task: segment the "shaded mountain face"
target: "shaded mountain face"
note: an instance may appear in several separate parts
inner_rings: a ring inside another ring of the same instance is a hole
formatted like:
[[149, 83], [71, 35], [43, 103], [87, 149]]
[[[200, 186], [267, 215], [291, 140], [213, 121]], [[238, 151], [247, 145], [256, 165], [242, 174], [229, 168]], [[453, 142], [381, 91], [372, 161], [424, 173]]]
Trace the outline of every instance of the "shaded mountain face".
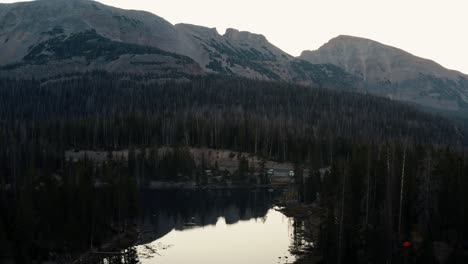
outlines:
[[38, 1], [0, 5], [0, 65], [2, 70], [0, 76], [47, 77], [61, 74], [94, 70], [150, 75], [159, 78], [180, 78], [204, 74], [225, 74], [265, 80], [291, 81], [325, 87], [345, 89], [356, 89], [360, 87], [360, 80], [352, 75], [333, 65], [315, 65], [294, 58], [268, 42], [265, 36], [229, 29], [222, 36], [214, 29], [185, 24], [173, 25], [161, 18], [148, 12], [119, 9], [88, 0], [36, 0]]
[[347, 72], [361, 78], [369, 84], [368, 91], [374, 94], [398, 100], [413, 102], [430, 108], [447, 111], [468, 111], [468, 76], [458, 72], [447, 69], [432, 61], [414, 56], [402, 50], [367, 39], [348, 36], [340, 36], [331, 40], [316, 51], [304, 51], [299, 58], [316, 64], [328, 63], [338, 66]]

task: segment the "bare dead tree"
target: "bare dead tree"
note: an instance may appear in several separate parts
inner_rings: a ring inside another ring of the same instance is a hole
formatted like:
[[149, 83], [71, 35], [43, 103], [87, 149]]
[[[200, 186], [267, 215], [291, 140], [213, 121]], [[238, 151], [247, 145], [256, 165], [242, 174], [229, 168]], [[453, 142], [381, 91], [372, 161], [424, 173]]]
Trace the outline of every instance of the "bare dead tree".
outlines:
[[405, 141], [404, 146], [402, 164], [402, 168], [400, 184], [400, 191], [399, 210], [398, 230], [399, 237], [401, 240], [401, 234], [402, 217], [403, 203], [404, 198], [405, 178], [405, 169], [406, 161], [407, 145]]

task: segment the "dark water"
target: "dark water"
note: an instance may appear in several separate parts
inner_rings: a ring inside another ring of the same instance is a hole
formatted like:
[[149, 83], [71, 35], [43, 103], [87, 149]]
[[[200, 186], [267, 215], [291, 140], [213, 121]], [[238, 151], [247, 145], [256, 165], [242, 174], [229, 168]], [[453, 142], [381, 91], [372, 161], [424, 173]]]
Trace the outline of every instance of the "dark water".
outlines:
[[129, 251], [137, 256], [139, 263], [157, 264], [194, 263], [224, 263], [228, 264], [249, 263], [265, 264], [278, 263], [292, 263], [294, 258], [289, 251], [293, 241], [293, 220], [274, 209], [274, 201], [278, 193], [261, 190], [217, 190], [215, 191], [163, 191], [145, 192], [141, 197], [141, 217], [139, 223], [142, 233], [137, 244]]

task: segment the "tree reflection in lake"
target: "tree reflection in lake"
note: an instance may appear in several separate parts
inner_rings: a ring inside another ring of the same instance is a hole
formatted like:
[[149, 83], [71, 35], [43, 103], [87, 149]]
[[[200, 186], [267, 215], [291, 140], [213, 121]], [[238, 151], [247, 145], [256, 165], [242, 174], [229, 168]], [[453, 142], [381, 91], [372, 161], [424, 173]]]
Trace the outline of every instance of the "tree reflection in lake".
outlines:
[[294, 221], [273, 209], [273, 202], [280, 193], [263, 190], [234, 190], [174, 191], [148, 191], [141, 194], [139, 226], [141, 234], [135, 247], [128, 249], [121, 255], [105, 259], [104, 263], [167, 263], [254, 263], [291, 263], [295, 259], [289, 251], [294, 239], [293, 225]]
[[140, 207], [140, 227], [143, 232], [141, 243], [158, 239], [174, 229], [179, 230], [183, 230], [191, 227], [200, 226], [215, 225], [220, 217], [224, 218], [227, 224], [236, 224], [238, 221], [264, 217], [269, 209], [273, 206], [273, 202], [278, 193], [270, 192], [262, 190], [235, 189], [237, 190], [216, 190], [194, 191], [177, 190], [171, 191], [151, 191], [142, 193]]
[[[79, 258], [73, 257], [77, 263], [107, 264], [164, 263], [249, 263], [290, 263], [295, 259], [291, 253], [297, 251], [299, 235], [294, 231], [303, 226], [274, 209], [274, 201], [282, 195], [279, 190], [245, 189], [187, 190], [154, 191], [140, 190], [133, 199], [127, 199], [128, 206], [135, 208], [136, 219], [129, 217], [121, 218], [122, 226], [128, 226], [127, 232], [117, 228], [114, 235], [105, 240], [99, 241], [95, 240], [90, 249], [81, 251]], [[95, 192], [92, 201], [104, 204], [98, 209], [106, 209], [104, 200], [111, 201], [111, 196], [107, 196], [108, 190], [104, 188]], [[113, 219], [120, 214], [118, 209], [114, 215], [107, 210], [96, 210], [94, 219]], [[47, 256], [42, 259], [58, 260], [54, 263], [72, 263], [72, 254], [62, 254], [65, 256]], [[72, 225], [69, 230], [88, 230], [83, 225]], [[102, 232], [100, 225], [95, 225], [94, 233]], [[10, 263], [29, 263], [12, 259]], [[0, 262], [10, 261], [3, 257]]]
[[298, 231], [303, 228], [304, 222], [296, 222], [291, 218], [285, 216], [274, 208], [274, 201], [282, 193], [275, 191], [248, 189], [237, 189], [233, 190], [199, 190], [143, 191], [140, 195], [140, 203], [138, 224], [140, 235], [135, 245], [122, 251], [117, 255], [103, 257], [97, 264], [130, 264], [139, 263], [146, 264], [201, 263], [223, 263], [227, 264], [248, 263], [266, 264], [273, 263], [293, 263], [295, 258], [292, 252], [298, 252], [302, 245], [302, 237]]

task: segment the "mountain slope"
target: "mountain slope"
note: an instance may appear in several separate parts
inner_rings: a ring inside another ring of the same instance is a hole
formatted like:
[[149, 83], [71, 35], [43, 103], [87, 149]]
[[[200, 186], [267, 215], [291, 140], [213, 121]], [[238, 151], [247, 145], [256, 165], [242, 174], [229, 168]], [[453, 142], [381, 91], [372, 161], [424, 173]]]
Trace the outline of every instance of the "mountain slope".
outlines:
[[413, 102], [434, 109], [450, 111], [466, 111], [468, 107], [468, 76], [458, 72], [446, 69], [433, 61], [417, 57], [405, 51], [367, 39], [348, 36], [340, 36], [331, 40], [316, 51], [304, 51], [299, 58], [316, 64], [329, 63], [340, 67], [349, 73], [360, 77], [370, 85], [369, 92], [398, 100]]
[[81, 0], [38, 0], [38, 1], [9, 4], [0, 6], [0, 64], [3, 70], [1, 75], [5, 76], [35, 77], [52, 76], [67, 73], [96, 70], [119, 71], [144, 74], [149, 74], [159, 77], [177, 78], [186, 75], [201, 74], [202, 70], [196, 62], [189, 58], [170, 52], [185, 49], [177, 45], [184, 42], [179, 40], [179, 34], [171, 24], [159, 17], [147, 12], [123, 10], [103, 5], [93, 1]]
[[152, 75], [158, 78], [175, 78], [204, 74], [225, 74], [265, 80], [275, 80], [290, 81], [319, 86], [342, 89], [355, 89], [360, 87], [360, 80], [340, 69], [330, 65], [313, 65], [303, 61], [299, 61], [270, 43], [261, 35], [229, 29], [222, 36], [214, 29], [185, 24], [173, 25], [161, 18], [148, 12], [119, 9], [88, 0], [37, 0], [39, 1], [0, 5], [0, 63], [2, 76], [46, 77], [67, 73], [100, 70], [138, 74]]
[[6, 64], [15, 62], [21, 59], [31, 46], [49, 39], [58, 34], [65, 35], [94, 29], [100, 35], [111, 40], [154, 47], [173, 52], [185, 49], [178, 46], [181, 42], [177, 32], [170, 23], [159, 17], [147, 12], [139, 11], [125, 10], [103, 5], [95, 1], [81, 0], [37, 0], [39, 1], [17, 3], [0, 6], [0, 38], [1, 48], [0, 64]]

